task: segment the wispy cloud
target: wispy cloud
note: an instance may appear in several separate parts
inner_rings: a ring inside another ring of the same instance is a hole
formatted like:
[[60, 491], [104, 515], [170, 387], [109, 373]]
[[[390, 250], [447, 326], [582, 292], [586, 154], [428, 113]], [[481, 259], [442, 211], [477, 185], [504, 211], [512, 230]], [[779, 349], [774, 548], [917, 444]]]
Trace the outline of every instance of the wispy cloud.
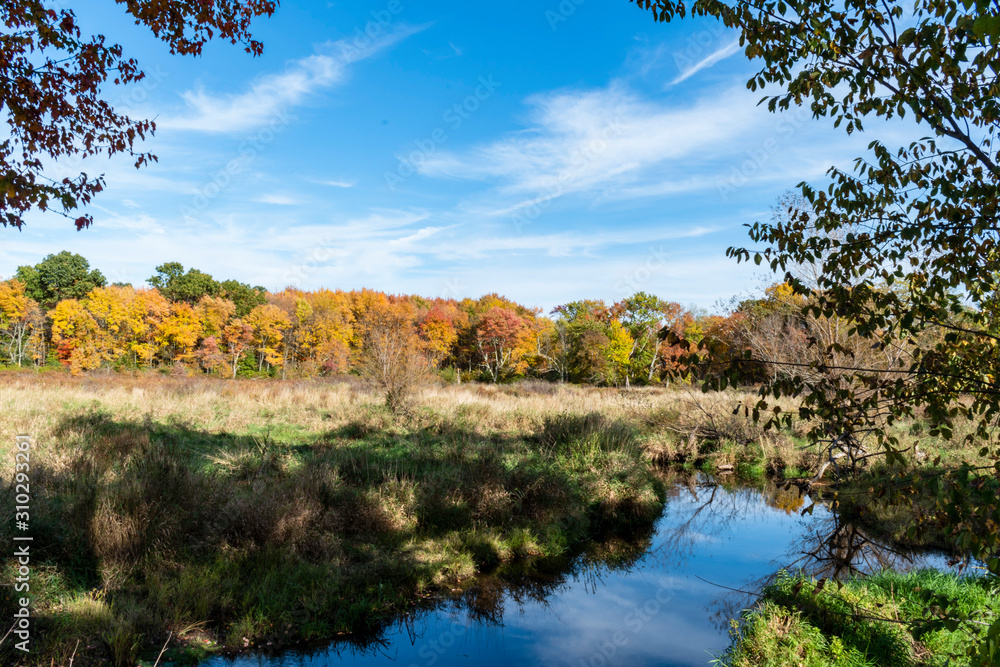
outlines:
[[298, 200], [286, 195], [274, 194], [267, 194], [254, 198], [253, 202], [276, 205], [282, 205], [286, 206], [298, 204]]
[[484, 202], [479, 212], [506, 216], [518, 210], [547, 203], [571, 193], [585, 193], [593, 198], [619, 198], [627, 188], [632, 195], [655, 184], [657, 195], [710, 187], [713, 181], [692, 172], [692, 164], [704, 165], [706, 157], [730, 154], [737, 139], [746, 136], [767, 122], [770, 115], [756, 108], [742, 86], [733, 86], [682, 106], [638, 96], [618, 81], [600, 90], [560, 92], [535, 96], [526, 101], [532, 108], [530, 127], [464, 153], [442, 153], [424, 162], [420, 171], [429, 176], [482, 180], [493, 185], [491, 202]]
[[712, 66], [736, 53], [740, 50], [739, 40], [736, 39], [715, 51], [706, 57], [680, 73], [676, 78], [671, 81], [670, 85], [676, 85], [686, 80], [701, 71]]
[[245, 131], [278, 118], [283, 110], [304, 103], [310, 95], [319, 90], [343, 83], [346, 79], [348, 66], [373, 55], [422, 30], [427, 26], [403, 26], [389, 30], [362, 48], [354, 46], [353, 39], [344, 39], [319, 45], [315, 54], [289, 63], [284, 72], [260, 76], [245, 92], [237, 94], [220, 94], [200, 89], [190, 90], [182, 94], [188, 111], [173, 117], [168, 116], [157, 121], [158, 128], [220, 133]]
[[318, 181], [319, 184], [338, 188], [351, 188], [356, 185], [356, 181], [332, 180], [326, 180], [322, 181]]

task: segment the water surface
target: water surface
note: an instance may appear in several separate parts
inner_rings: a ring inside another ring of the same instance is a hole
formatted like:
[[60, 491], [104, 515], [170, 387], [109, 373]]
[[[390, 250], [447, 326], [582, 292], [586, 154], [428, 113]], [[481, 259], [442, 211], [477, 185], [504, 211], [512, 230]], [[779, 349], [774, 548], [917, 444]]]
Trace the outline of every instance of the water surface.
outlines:
[[817, 576], [839, 576], [891, 567], [902, 570], [924, 567], [947, 567], [943, 556], [905, 554], [884, 547], [856, 527], [841, 523], [831, 511], [818, 503], [811, 514], [799, 515], [812, 501], [795, 490], [741, 488], [721, 485], [702, 475], [673, 480], [666, 510], [652, 533], [624, 541], [612, 538], [570, 559], [532, 563], [531, 571], [479, 577], [470, 586], [392, 624], [376, 638], [328, 644], [320, 648], [212, 659], [210, 667], [307, 667], [371, 665], [415, 667], [537, 665], [587, 666], [628, 665], [704, 666], [730, 645], [730, 620], [753, 602], [752, 594], [780, 568], [802, 568]]

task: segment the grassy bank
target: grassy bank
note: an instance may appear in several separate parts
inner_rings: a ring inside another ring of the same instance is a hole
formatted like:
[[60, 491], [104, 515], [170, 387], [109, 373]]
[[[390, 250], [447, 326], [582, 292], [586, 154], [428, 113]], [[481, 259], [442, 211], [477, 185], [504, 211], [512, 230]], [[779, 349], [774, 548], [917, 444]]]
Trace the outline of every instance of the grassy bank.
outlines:
[[[964, 578], [932, 570], [907, 574], [887, 572], [862, 579], [851, 580], [842, 586], [829, 582], [818, 590], [816, 580], [783, 574], [764, 590], [757, 606], [744, 614], [742, 631], [727, 654], [721, 657], [719, 664], [729, 667], [783, 667], [789, 665], [808, 667], [900, 667], [912, 665], [942, 666], [950, 664], [968, 664], [967, 650], [977, 642], [1000, 611], [1000, 602], [993, 584], [984, 578]], [[973, 624], [952, 630], [931, 619], [926, 611], [933, 606], [941, 606], [948, 600], [953, 609], [984, 625]]]
[[[4, 643], [0, 659], [5, 664], [67, 664], [75, 649], [74, 665], [131, 664], [144, 655], [152, 658], [171, 632], [173, 657], [297, 641], [370, 630], [436, 588], [458, 586], [478, 571], [525, 556], [558, 554], [604, 532], [651, 524], [662, 509], [665, 491], [650, 467], [637, 410], [614, 392], [548, 387], [535, 390], [474, 387], [428, 389], [411, 415], [396, 418], [381, 407], [382, 396], [352, 384], [111, 378], [68, 379], [12, 376], [0, 388], [0, 470], [7, 481], [13, 476], [15, 433], [31, 434], [33, 651], [27, 658]], [[10, 618], [16, 607], [11, 587], [0, 588], [0, 616]], [[5, 554], [12, 554], [12, 525], [4, 523], [0, 537]], [[4, 580], [13, 580], [15, 561], [6, 558]], [[13, 516], [13, 498], [5, 494], [3, 516]]]

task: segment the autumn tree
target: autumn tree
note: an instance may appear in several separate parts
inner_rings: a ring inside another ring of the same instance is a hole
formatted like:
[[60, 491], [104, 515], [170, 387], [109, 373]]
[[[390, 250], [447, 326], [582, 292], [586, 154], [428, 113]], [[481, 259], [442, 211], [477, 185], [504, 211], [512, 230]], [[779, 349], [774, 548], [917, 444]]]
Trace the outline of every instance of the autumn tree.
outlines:
[[350, 295], [343, 291], [320, 290], [299, 296], [295, 300], [294, 308], [296, 325], [294, 337], [298, 352], [297, 358], [303, 364], [307, 373], [335, 374], [347, 371], [352, 342], [355, 338], [355, 322]]
[[604, 351], [609, 342], [608, 334], [609, 312], [607, 305], [603, 301], [595, 300], [580, 300], [561, 305], [553, 309], [553, 314], [557, 315], [556, 327], [565, 327], [565, 336], [568, 343], [566, 358], [569, 379], [576, 382], [603, 383], [608, 374], [608, 359]]
[[610, 309], [609, 316], [619, 321], [629, 334], [633, 343], [629, 356], [629, 367], [625, 380], [628, 385], [633, 378], [640, 378], [647, 383], [653, 381], [662, 359], [661, 352], [660, 333], [664, 326], [676, 326], [676, 320], [685, 312], [682, 306], [643, 292], [639, 292], [614, 304]]
[[240, 319], [235, 319], [225, 326], [221, 338], [221, 344], [215, 343], [226, 360], [228, 368], [231, 372], [231, 377], [235, 379], [238, 373], [241, 361], [252, 348], [254, 341], [254, 332], [251, 326]]
[[59, 361], [70, 368], [71, 372], [76, 375], [84, 371], [99, 368], [106, 359], [105, 353], [104, 336], [98, 324], [79, 299], [66, 299], [59, 302], [48, 315], [52, 322], [51, 337]]
[[447, 357], [458, 339], [458, 328], [463, 319], [460, 312], [457, 308], [438, 303], [430, 307], [421, 319], [419, 327], [422, 338], [427, 342], [428, 351], [439, 361]]
[[134, 340], [139, 337], [146, 326], [145, 313], [134, 308], [135, 290], [130, 287], [109, 286], [95, 289], [88, 293], [83, 305], [96, 324], [98, 333], [93, 343], [97, 346], [102, 359], [113, 364], [128, 354]]
[[169, 315], [157, 326], [154, 339], [166, 355], [167, 361], [182, 362], [190, 360], [203, 333], [202, 325], [194, 308], [189, 303], [170, 303]]
[[33, 352], [37, 353], [37, 342], [43, 332], [44, 325], [38, 305], [26, 295], [25, 283], [16, 279], [0, 282], [0, 335], [5, 339], [6, 355], [8, 362], [20, 366], [31, 357]]
[[480, 354], [481, 364], [493, 382], [508, 379], [516, 374], [523, 373], [527, 366], [524, 357], [532, 348], [525, 335], [528, 329], [526, 321], [510, 309], [499, 307], [493, 307], [481, 317], [476, 327], [476, 343]]
[[254, 308], [243, 321], [250, 326], [252, 333], [252, 342], [258, 363], [258, 372], [262, 372], [265, 364], [272, 366], [280, 366], [283, 362], [282, 345], [286, 332], [291, 326], [291, 320], [280, 308], [271, 304], [266, 304]]
[[203, 332], [206, 336], [217, 336], [221, 334], [225, 327], [236, 314], [236, 308], [234, 303], [226, 299], [204, 295], [198, 302], [195, 309], [198, 319], [202, 322]]
[[363, 376], [370, 378], [385, 392], [386, 406], [395, 413], [406, 409], [415, 391], [433, 367], [425, 352], [425, 345], [421, 340], [414, 324], [412, 310], [407, 303], [391, 303], [387, 300], [373, 300], [368, 305], [358, 323], [360, 346], [358, 357], [358, 367]]
[[543, 362], [540, 366], [540, 371], [544, 374], [553, 374], [561, 382], [567, 382], [569, 375], [569, 354], [570, 350], [568, 325], [565, 318], [559, 317], [554, 320], [546, 319], [544, 326], [538, 333], [534, 355]]
[[130, 349], [135, 359], [137, 364], [152, 365], [161, 345], [157, 340], [157, 335], [165, 319], [169, 317], [171, 312], [170, 305], [164, 297], [155, 289], [140, 289], [135, 291], [132, 306], [135, 313], [134, 318], [142, 324], [133, 329]]
[[[156, 157], [136, 149], [136, 145], [156, 130], [153, 121], [133, 119], [115, 109], [109, 99], [109, 88], [139, 83], [145, 76], [136, 60], [126, 55], [122, 46], [108, 43], [103, 35], [83, 35], [74, 10], [62, 4], [52, 9], [40, 0], [5, 0], [0, 6], [0, 20], [5, 28], [0, 34], [0, 91], [7, 129], [0, 145], [0, 182], [4, 185], [0, 202], [0, 225], [22, 228], [25, 214], [32, 209], [51, 210], [68, 217], [104, 189], [104, 178], [83, 173], [63, 179], [50, 172], [52, 162], [64, 158], [82, 159], [98, 156], [128, 155], [138, 169]], [[248, 53], [260, 55], [263, 46], [249, 34], [252, 19], [273, 14], [278, 0], [170, 0], [116, 0], [138, 25], [145, 25], [176, 54], [198, 55], [212, 36], [243, 46]], [[77, 230], [92, 224], [92, 216], [84, 214], [74, 218]]]
[[599, 351], [606, 361], [604, 374], [600, 379], [602, 383], [617, 386], [623, 384], [628, 388], [632, 369], [632, 356], [635, 350], [635, 341], [627, 329], [617, 320], [613, 320], [608, 323], [605, 334], [606, 341]]

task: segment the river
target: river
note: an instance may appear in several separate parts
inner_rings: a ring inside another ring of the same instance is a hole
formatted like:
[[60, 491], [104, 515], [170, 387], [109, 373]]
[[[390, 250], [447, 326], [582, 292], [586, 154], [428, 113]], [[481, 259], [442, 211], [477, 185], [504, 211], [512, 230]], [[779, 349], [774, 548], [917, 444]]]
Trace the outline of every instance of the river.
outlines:
[[782, 568], [802, 568], [818, 576], [838, 576], [890, 567], [901, 570], [925, 567], [947, 568], [943, 555], [899, 553], [868, 538], [862, 530], [843, 523], [826, 507], [818, 503], [811, 514], [800, 515], [812, 502], [793, 488], [785, 491], [771, 485], [755, 488], [722, 483], [701, 474], [672, 478], [666, 509], [650, 534], [603, 540], [571, 558], [530, 563], [528, 572], [512, 568], [478, 578], [447, 596], [436, 598], [371, 637], [353, 637], [316, 647], [215, 658], [203, 664], [213, 667], [310, 667], [371, 665], [413, 667], [465, 665], [558, 665], [570, 667], [603, 667], [613, 665], [706, 666], [730, 645], [731, 620], [750, 604], [763, 582]]

